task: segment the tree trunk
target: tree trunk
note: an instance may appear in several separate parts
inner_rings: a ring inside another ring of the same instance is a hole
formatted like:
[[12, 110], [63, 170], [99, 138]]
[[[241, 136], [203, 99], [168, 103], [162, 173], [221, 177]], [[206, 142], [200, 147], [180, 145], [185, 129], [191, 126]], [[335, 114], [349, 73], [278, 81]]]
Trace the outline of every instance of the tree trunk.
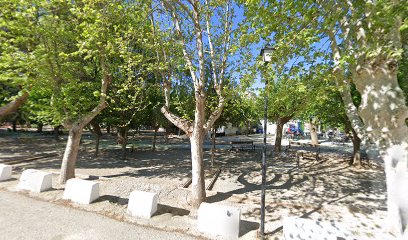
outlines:
[[356, 167], [361, 167], [361, 159], [360, 152], [361, 140], [358, 136], [357, 132], [352, 128], [351, 127], [352, 134], [353, 150], [353, 154], [352, 165]]
[[55, 140], [59, 140], [59, 130], [61, 126], [59, 125], [60, 126], [55, 126], [53, 130], [54, 134], [54, 138]]
[[42, 133], [43, 131], [43, 123], [38, 123], [37, 126], [37, 131], [38, 133]]
[[101, 81], [101, 88], [99, 100], [98, 105], [94, 107], [91, 111], [84, 115], [79, 119], [74, 122], [68, 121], [65, 122], [64, 125], [70, 131], [66, 148], [64, 154], [62, 166], [61, 165], [60, 183], [63, 184], [69, 179], [75, 177], [75, 164], [79, 148], [83, 128], [91, 122], [106, 106], [106, 97], [108, 86], [111, 81], [111, 76], [107, 65], [105, 61], [105, 56], [103, 48], [100, 53], [100, 65], [103, 71], [103, 77]]
[[16, 99], [2, 107], [0, 107], [0, 120], [4, 117], [12, 113], [16, 112], [19, 107], [27, 101], [29, 95], [28, 92], [24, 92], [21, 96], [16, 98]]
[[[330, 31], [329, 35], [331, 42], [331, 47], [333, 54], [333, 59], [336, 66], [333, 71], [336, 78], [336, 82], [339, 91], [341, 95], [342, 100], [345, 106], [346, 113], [348, 120], [351, 124], [351, 128], [356, 132], [361, 141], [361, 143], [365, 146], [368, 158], [374, 160], [379, 158], [377, 146], [376, 147], [373, 143], [372, 135], [370, 136], [367, 132], [365, 124], [362, 119], [358, 111], [357, 105], [355, 106], [351, 92], [351, 84], [348, 78], [344, 76], [344, 69], [340, 66], [342, 65], [340, 62], [341, 54], [334, 34]], [[357, 73], [353, 70], [352, 73], [354, 75]]]
[[357, 90], [362, 94], [362, 100], [359, 113], [365, 125], [369, 135], [374, 139], [384, 160], [386, 173], [388, 198], [387, 200], [388, 210], [388, 223], [392, 226], [397, 226], [398, 230], [401, 234], [405, 231], [408, 232], [407, 228], [408, 220], [408, 206], [406, 188], [408, 184], [408, 127], [405, 122], [408, 117], [408, 108], [405, 104], [405, 97], [398, 84], [395, 66], [391, 63], [378, 60], [376, 67], [370, 66], [365, 66], [358, 74], [356, 84]]
[[125, 127], [122, 127], [118, 128], [118, 143], [120, 143], [122, 147], [122, 159], [125, 160], [127, 155], [126, 151], [128, 132], [129, 128]]
[[[384, 161], [387, 185], [387, 196], [388, 218], [387, 223], [391, 227], [399, 231], [400, 237], [408, 235], [407, 225], [408, 223], [408, 198], [406, 188], [408, 184], [408, 127], [406, 123], [408, 116], [408, 108], [405, 104], [405, 96], [398, 84], [397, 78], [398, 66], [398, 59], [393, 59], [392, 55], [381, 54], [375, 58], [357, 58], [356, 65], [351, 71], [354, 82], [358, 91], [362, 95], [358, 114], [364, 123], [364, 128], [369, 139], [374, 141], [377, 146]], [[395, 25], [391, 28], [386, 30], [380, 37], [387, 39], [389, 36], [394, 49], [401, 49], [401, 39], [400, 32], [401, 20], [397, 15], [395, 18]], [[344, 73], [341, 68], [340, 60], [341, 56], [335, 36], [334, 31], [329, 32], [334, 61], [338, 74]], [[364, 52], [358, 56], [367, 56], [367, 52]], [[366, 40], [363, 35], [363, 42]], [[345, 87], [349, 84], [346, 82]]]
[[17, 132], [17, 119], [16, 119], [14, 120], [13, 120], [12, 124], [12, 128], [13, 132]]
[[95, 151], [94, 156], [97, 157], [98, 157], [99, 153], [99, 149], [100, 141], [101, 136], [99, 135], [95, 135]]
[[274, 152], [276, 153], [281, 152], [281, 145], [283, 132], [283, 128], [284, 122], [283, 124], [280, 118], [278, 118], [277, 124], [275, 137]]
[[107, 133], [110, 134], [111, 132], [111, 127], [109, 124], [106, 129]]
[[311, 144], [315, 144], [315, 145], [319, 144], [317, 132], [316, 126], [311, 122], [308, 123], [311, 137]]
[[72, 127], [69, 131], [68, 139], [67, 143], [62, 162], [60, 177], [60, 184], [64, 184], [68, 179], [75, 178], [75, 167], [77, 156], [79, 149], [82, 132], [83, 128], [77, 125]]
[[291, 116], [285, 116], [287, 117], [282, 117], [278, 118], [276, 124], [277, 124], [276, 131], [275, 139], [274, 152], [279, 153], [277, 152], [281, 152], [281, 145], [283, 134], [283, 128], [284, 124], [285, 124], [293, 117]]
[[164, 136], [165, 140], [165, 144], [168, 144], [169, 140], [169, 128], [170, 128], [169, 124], [166, 124], [165, 129], [165, 138]]
[[92, 131], [94, 135], [96, 140], [95, 143], [95, 152], [94, 156], [97, 157], [99, 152], [99, 149], [100, 139], [102, 136], [102, 131], [100, 127], [99, 123], [95, 122], [96, 121], [91, 121]]
[[212, 151], [211, 160], [211, 164], [212, 168], [214, 166], [215, 156], [216, 140], [216, 128], [217, 127], [213, 126], [212, 131]]
[[154, 132], [153, 143], [152, 150], [155, 151], [156, 150], [156, 146], [157, 132], [159, 128], [160, 127], [156, 126], [154, 128]]
[[192, 195], [191, 204], [194, 209], [198, 209], [201, 203], [206, 200], [205, 183], [204, 173], [203, 152], [203, 146], [204, 134], [202, 129], [194, 129], [191, 137], [190, 138], [191, 147], [192, 167]]
[[361, 143], [362, 141], [357, 132], [352, 126], [352, 124], [350, 120], [347, 115], [345, 116], [344, 117], [344, 121], [345, 133], [348, 134], [351, 132], [352, 136], [351, 137], [353, 144], [353, 155], [351, 159], [350, 164], [356, 167], [361, 167], [361, 153], [360, 155], [361, 147]]

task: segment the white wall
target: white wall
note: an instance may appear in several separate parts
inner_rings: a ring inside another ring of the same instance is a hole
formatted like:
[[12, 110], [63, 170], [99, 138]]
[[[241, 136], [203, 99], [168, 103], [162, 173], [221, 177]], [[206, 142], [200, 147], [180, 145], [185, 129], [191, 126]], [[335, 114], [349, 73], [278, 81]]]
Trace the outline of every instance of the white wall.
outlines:
[[[270, 134], [275, 135], [276, 133], [276, 124], [272, 123], [268, 121], [267, 124], [267, 134]], [[262, 128], [263, 130], [264, 126], [264, 122], [265, 121], [261, 120]]]

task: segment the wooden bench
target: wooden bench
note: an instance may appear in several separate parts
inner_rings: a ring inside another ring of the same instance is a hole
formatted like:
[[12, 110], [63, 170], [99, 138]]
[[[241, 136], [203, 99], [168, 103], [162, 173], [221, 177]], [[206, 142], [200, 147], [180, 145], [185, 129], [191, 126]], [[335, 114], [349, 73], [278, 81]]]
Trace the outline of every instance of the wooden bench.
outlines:
[[255, 144], [254, 146], [253, 141], [231, 141], [230, 143], [231, 149], [230, 147], [230, 151], [237, 150], [242, 150], [255, 151]]
[[[310, 153], [313, 154], [314, 157], [317, 162], [319, 160], [320, 148], [320, 144], [302, 143], [304, 142], [294, 141], [289, 141], [289, 145], [287, 146], [286, 147], [285, 151], [288, 152], [295, 151], [296, 153], [296, 158], [299, 165], [299, 162], [300, 158], [304, 158], [305, 155]], [[299, 146], [302, 148], [298, 150], [295, 150], [290, 146]]]

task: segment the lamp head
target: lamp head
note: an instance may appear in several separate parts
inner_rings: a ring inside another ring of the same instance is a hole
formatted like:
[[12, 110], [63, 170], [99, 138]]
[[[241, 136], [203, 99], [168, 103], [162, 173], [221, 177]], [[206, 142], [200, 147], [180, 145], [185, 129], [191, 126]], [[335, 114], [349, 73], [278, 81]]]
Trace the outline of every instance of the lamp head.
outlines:
[[270, 46], [265, 46], [265, 47], [261, 49], [260, 56], [262, 56], [263, 60], [265, 63], [269, 63], [271, 61], [272, 53], [272, 52], [276, 49]]

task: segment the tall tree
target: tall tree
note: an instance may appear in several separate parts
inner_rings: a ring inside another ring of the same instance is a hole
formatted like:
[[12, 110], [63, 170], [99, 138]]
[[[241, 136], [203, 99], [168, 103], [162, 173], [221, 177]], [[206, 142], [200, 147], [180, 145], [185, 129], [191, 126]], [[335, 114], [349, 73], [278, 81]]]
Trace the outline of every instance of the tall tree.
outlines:
[[[191, 121], [181, 118], [170, 111], [170, 83], [171, 79], [168, 75], [164, 78], [165, 104], [162, 108], [163, 113], [169, 121], [184, 131], [190, 137], [192, 160], [192, 207], [197, 209], [206, 196], [204, 182], [203, 151], [203, 142], [206, 134], [220, 115], [224, 106], [225, 100], [223, 87], [227, 65], [227, 61], [231, 45], [231, 33], [233, 13], [233, 8], [230, 1], [201, 1], [197, 0], [184, 2], [180, 1], [163, 0], [161, 3], [168, 14], [174, 25], [174, 34], [181, 47], [183, 54], [183, 59], [190, 74], [194, 89], [194, 96], [195, 104], [194, 119]], [[209, 88], [215, 89], [218, 97], [218, 104], [216, 109], [210, 113], [205, 112], [207, 93]], [[207, 70], [205, 65], [206, 61], [211, 63], [211, 75], [213, 86], [209, 86]], [[160, 52], [162, 61], [166, 61], [169, 56]]]
[[41, 47], [36, 53], [36, 61], [39, 74], [48, 84], [51, 90], [51, 98], [50, 103], [54, 112], [54, 118], [70, 130], [61, 168], [60, 182], [64, 183], [67, 179], [75, 177], [75, 164], [83, 130], [106, 106], [106, 101], [108, 86], [112, 80], [118, 78], [119, 70], [132, 68], [143, 60], [139, 53], [128, 51], [128, 46], [143, 39], [143, 26], [146, 22], [143, 14], [135, 15], [134, 11], [143, 13], [143, 4], [135, 4], [131, 1], [112, 1], [97, 0], [72, 2], [58, 1], [41, 1], [38, 5], [34, 5], [36, 13], [40, 16], [37, 30]]
[[[267, 30], [264, 36], [275, 38], [280, 36], [279, 47], [283, 48], [295, 45], [312, 45], [322, 54], [326, 54], [325, 46], [330, 46], [329, 53], [334, 64], [334, 74], [344, 102], [347, 107], [347, 115], [354, 129], [362, 139], [370, 138], [374, 141], [380, 150], [386, 167], [389, 222], [394, 226], [398, 226], [400, 232], [406, 231], [406, 226], [408, 222], [408, 206], [398, 193], [402, 188], [404, 179], [408, 179], [408, 144], [407, 140], [408, 130], [406, 122], [408, 111], [404, 95], [397, 81], [398, 61], [401, 56], [401, 43], [400, 26], [407, 26], [407, 10], [405, 1], [384, 0], [386, 1], [274, 1], [264, 4], [259, 1], [245, 1], [249, 18], [258, 20], [253, 22], [255, 30], [262, 26]], [[353, 104], [350, 92], [352, 82], [362, 97], [361, 105], [357, 107]], [[276, 18], [279, 22], [273, 23]], [[330, 41], [328, 45], [324, 43]]]

